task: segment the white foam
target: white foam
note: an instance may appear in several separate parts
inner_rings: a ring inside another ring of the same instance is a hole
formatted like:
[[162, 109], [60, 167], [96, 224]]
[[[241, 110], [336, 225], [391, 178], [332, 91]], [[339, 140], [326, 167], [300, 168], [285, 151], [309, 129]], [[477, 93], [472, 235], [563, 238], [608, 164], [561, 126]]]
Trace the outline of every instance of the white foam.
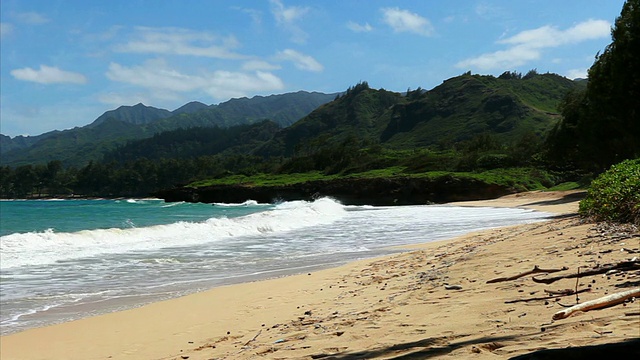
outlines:
[[344, 216], [346, 212], [343, 206], [334, 200], [325, 198], [310, 202], [299, 201], [281, 204], [270, 210], [235, 218], [212, 218], [202, 222], [177, 222], [172, 224], [138, 228], [86, 230], [72, 233], [58, 233], [50, 229], [43, 232], [13, 234], [0, 237], [0, 251], [2, 258], [0, 269], [5, 269], [24, 266], [44, 265], [66, 260], [109, 254], [159, 249], [168, 247], [185, 246], [218, 241], [232, 237], [244, 236], [286, 231], [330, 223]]
[[257, 201], [253, 200], [248, 200], [242, 203], [214, 203], [215, 206], [228, 207], [238, 207], [257, 206], [269, 206], [272, 204], [262, 203], [258, 203]]

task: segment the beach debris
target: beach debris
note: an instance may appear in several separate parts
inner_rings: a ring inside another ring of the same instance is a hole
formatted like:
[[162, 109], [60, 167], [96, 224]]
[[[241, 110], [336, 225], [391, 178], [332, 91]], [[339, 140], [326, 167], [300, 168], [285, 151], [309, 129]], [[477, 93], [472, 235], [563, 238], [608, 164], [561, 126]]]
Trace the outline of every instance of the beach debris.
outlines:
[[542, 269], [535, 265], [533, 269], [513, 276], [497, 278], [489, 280], [485, 283], [494, 283], [514, 280], [531, 274], [542, 273], [552, 273], [561, 271], [568, 270], [568, 267], [563, 267], [560, 269]]
[[547, 278], [541, 278], [533, 277], [532, 280], [537, 283], [550, 284], [554, 282], [562, 279], [577, 278], [594, 275], [601, 274], [605, 274], [611, 270], [628, 271], [636, 270], [640, 269], [640, 261], [633, 260], [631, 261], [624, 261], [619, 263], [597, 267], [587, 271], [579, 272], [573, 274], [563, 275]]
[[255, 336], [244, 344], [244, 346], [246, 346], [250, 343], [256, 340], [259, 335], [261, 334], [262, 330], [262, 328]]
[[584, 312], [588, 311], [616, 305], [624, 302], [628, 299], [640, 297], [640, 288], [635, 288], [626, 291], [608, 295], [603, 297], [582, 303], [557, 312], [552, 317], [553, 320], [557, 320], [566, 318], [577, 312]]
[[447, 290], [462, 290], [462, 286], [460, 285], [448, 285], [448, 284], [443, 287]]
[[275, 341], [274, 340], [274, 344], [282, 343], [286, 341], [285, 339], [279, 339]]
[[[592, 288], [587, 288], [576, 291], [570, 289], [566, 289], [561, 291], [557, 291], [545, 290], [550, 295], [541, 297], [534, 297], [521, 299], [509, 300], [505, 301], [506, 304], [521, 302], [525, 302], [541, 300], [547, 300], [557, 298], [563, 296], [567, 296], [585, 292], [590, 292]], [[548, 302], [545, 302], [545, 305], [548, 305]]]

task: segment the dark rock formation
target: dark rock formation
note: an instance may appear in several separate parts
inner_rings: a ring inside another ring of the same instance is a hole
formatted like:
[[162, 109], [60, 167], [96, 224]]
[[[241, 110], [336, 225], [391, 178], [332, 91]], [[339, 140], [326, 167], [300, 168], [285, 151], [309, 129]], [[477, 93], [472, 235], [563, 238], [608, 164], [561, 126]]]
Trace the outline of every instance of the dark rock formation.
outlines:
[[346, 205], [404, 205], [438, 203], [454, 201], [489, 199], [512, 193], [511, 189], [473, 179], [443, 176], [438, 178], [415, 178], [401, 177], [395, 178], [341, 179], [326, 181], [311, 181], [297, 184], [277, 186], [219, 185], [198, 188], [182, 187], [160, 191], [154, 195], [168, 202], [184, 201], [189, 202], [218, 203], [241, 203], [247, 200], [253, 200], [263, 203], [272, 203], [277, 201], [310, 200], [326, 196], [334, 198]]

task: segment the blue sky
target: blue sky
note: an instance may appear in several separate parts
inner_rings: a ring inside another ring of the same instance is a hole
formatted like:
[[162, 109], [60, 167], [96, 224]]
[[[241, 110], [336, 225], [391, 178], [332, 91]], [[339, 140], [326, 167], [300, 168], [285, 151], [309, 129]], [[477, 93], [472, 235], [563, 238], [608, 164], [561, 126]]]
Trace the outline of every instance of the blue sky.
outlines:
[[343, 91], [361, 81], [367, 81], [371, 87], [397, 91], [418, 88], [431, 89], [446, 79], [467, 72], [498, 75], [507, 70], [526, 72], [534, 67], [540, 72], [552, 72], [572, 78], [585, 77], [596, 53], [610, 43], [610, 28], [621, 10], [624, 0], [412, 0], [342, 0], [338, 1], [266, 0], [227, 1], [219, 0], [124, 0], [102, 1], [70, 0], [2, 0], [0, 7], [0, 132], [6, 135], [37, 135], [48, 131], [86, 125], [107, 110], [138, 103], [173, 110], [192, 100], [214, 105], [234, 97], [276, 94], [303, 90], [329, 93]]

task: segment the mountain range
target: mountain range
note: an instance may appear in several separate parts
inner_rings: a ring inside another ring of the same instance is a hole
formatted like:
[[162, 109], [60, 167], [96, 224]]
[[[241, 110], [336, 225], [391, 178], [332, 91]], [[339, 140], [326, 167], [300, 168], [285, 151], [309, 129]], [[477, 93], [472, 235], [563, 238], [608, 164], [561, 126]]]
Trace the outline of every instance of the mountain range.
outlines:
[[29, 164], [44, 163], [53, 160], [60, 160], [66, 165], [85, 165], [88, 161], [101, 159], [103, 154], [131, 141], [148, 138], [158, 133], [181, 128], [202, 127], [227, 127], [254, 123], [267, 119], [271, 120], [284, 127], [307, 115], [319, 106], [334, 99], [338, 94], [328, 94], [317, 92], [298, 91], [298, 92], [275, 95], [233, 99], [216, 105], [209, 106], [199, 102], [190, 102], [173, 111], [138, 104], [133, 106], [123, 106], [106, 112], [87, 125], [67, 130], [57, 130], [34, 136], [17, 136], [13, 138], [0, 134], [0, 164], [14, 166]]
[[126, 145], [149, 138], [136, 150], [153, 155], [151, 150], [139, 150], [142, 146], [171, 157], [171, 142], [153, 143], [153, 135], [173, 130], [200, 127], [214, 127], [225, 128], [241, 125], [260, 124], [264, 119], [274, 122], [280, 129], [262, 125], [253, 132], [261, 134], [260, 141], [251, 142], [251, 149], [244, 145], [242, 153], [250, 153], [265, 157], [280, 156], [287, 157], [342, 143], [353, 142], [382, 145], [389, 148], [406, 149], [425, 147], [447, 148], [482, 134], [488, 134], [503, 142], [514, 142], [527, 136], [543, 137], [559, 120], [558, 105], [568, 92], [584, 86], [585, 80], [574, 81], [555, 74], [530, 72], [524, 77], [517, 73], [506, 72], [499, 76], [464, 74], [447, 80], [429, 91], [419, 89], [402, 93], [370, 88], [366, 82], [360, 83], [341, 93], [327, 94], [301, 91], [286, 94], [235, 99], [216, 105], [208, 106], [198, 102], [191, 102], [173, 111], [138, 104], [134, 106], [123, 106], [105, 113], [86, 126], [29, 137], [14, 137], [0, 136], [1, 164], [14, 166], [60, 160], [66, 165], [82, 166], [90, 161], [98, 161]]

